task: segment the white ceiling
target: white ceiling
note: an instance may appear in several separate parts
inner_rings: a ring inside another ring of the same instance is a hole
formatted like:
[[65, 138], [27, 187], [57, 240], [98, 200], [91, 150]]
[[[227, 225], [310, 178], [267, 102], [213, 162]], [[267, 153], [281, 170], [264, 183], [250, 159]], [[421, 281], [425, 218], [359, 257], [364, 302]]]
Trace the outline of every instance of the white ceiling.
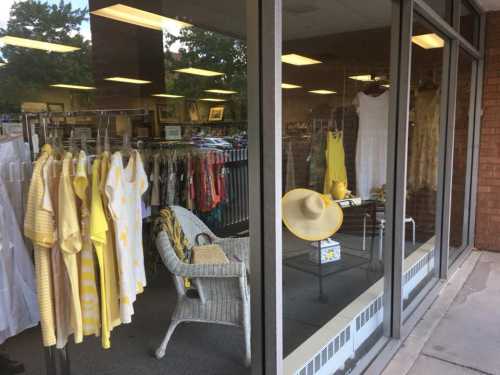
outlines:
[[[391, 17], [391, 0], [283, 0], [283, 28], [285, 40], [301, 39], [324, 35], [389, 26]], [[182, 1], [174, 0], [163, 0], [163, 7], [165, 16], [181, 18], [198, 26], [236, 36], [244, 37], [246, 24], [245, 0], [186, 0]]]
[[479, 0], [479, 2], [483, 7], [486, 11], [500, 10], [500, 0]]

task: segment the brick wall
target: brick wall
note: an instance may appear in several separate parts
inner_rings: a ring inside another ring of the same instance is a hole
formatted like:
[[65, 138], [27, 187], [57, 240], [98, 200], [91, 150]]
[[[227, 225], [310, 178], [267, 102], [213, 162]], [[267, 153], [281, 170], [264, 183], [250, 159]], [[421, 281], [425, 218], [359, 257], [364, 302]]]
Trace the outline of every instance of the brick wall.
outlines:
[[485, 70], [483, 98], [483, 114], [481, 132], [481, 138], [479, 162], [479, 174], [476, 219], [476, 247], [482, 249], [500, 251], [500, 12], [492, 12], [487, 15]]

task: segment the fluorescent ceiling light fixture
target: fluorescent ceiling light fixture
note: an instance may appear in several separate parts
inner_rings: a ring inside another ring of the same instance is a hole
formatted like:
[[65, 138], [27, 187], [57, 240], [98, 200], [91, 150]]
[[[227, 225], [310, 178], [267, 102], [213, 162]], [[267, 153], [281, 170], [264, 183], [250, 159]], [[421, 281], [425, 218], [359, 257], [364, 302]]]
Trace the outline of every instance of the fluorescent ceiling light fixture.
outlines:
[[427, 34], [417, 35], [412, 37], [412, 42], [425, 49], [443, 48], [444, 46], [444, 40], [436, 34], [434, 33], [429, 33], [431, 34]]
[[217, 98], [201, 98], [200, 100], [204, 101], [213, 102], [223, 102], [227, 101], [225, 99]]
[[151, 96], [155, 97], [168, 98], [182, 98], [184, 97], [180, 95], [168, 94], [154, 94]]
[[208, 77], [224, 75], [224, 73], [217, 72], [209, 70], [197, 68], [193, 68], [191, 66], [190, 68], [186, 68], [178, 69], [174, 70], [177, 72], [195, 75], [203, 76]]
[[293, 89], [300, 88], [303, 87], [298, 85], [287, 83], [282, 83], [281, 86], [282, 89]]
[[371, 82], [376, 80], [376, 76], [374, 80], [372, 77], [372, 75], [368, 74], [364, 74], [366, 75], [359, 75], [351, 76], [347, 77], [353, 80], [361, 81], [366, 82]]
[[110, 78], [105, 78], [106, 81], [110, 81], [117, 82], [135, 84], [141, 85], [144, 84], [149, 84], [152, 82], [151, 81], [136, 79], [129, 78], [125, 77], [108, 77]]
[[111, 6], [99, 9], [91, 12], [94, 16], [95, 15], [126, 23], [132, 24], [143, 27], [156, 30], [162, 30], [166, 29], [170, 26], [177, 28], [191, 27], [191, 24], [180, 21], [157, 14], [121, 4], [116, 4]]
[[66, 89], [83, 90], [88, 90], [88, 91], [97, 89], [95, 88], [97, 87], [79, 85], [65, 84], [52, 84], [51, 87], [62, 88]]
[[0, 67], [7, 65], [5, 64], [7, 63], [1, 63], [0, 61]]
[[20, 47], [42, 50], [52, 52], [65, 53], [69, 52], [73, 52], [81, 48], [66, 45], [50, 43], [36, 40], [16, 37], [10, 36], [5, 36], [0, 38], [0, 42], [6, 45], [10, 45]]
[[293, 54], [290, 54], [282, 55], [282, 59], [281, 57], [282, 62], [294, 65], [300, 66], [318, 64], [322, 63], [321, 61], [310, 58], [300, 55], [292, 53]]
[[384, 84], [380, 86], [387, 88], [390, 88], [390, 84]]
[[337, 92], [335, 91], [323, 89], [319, 89], [317, 90], [313, 90], [307, 91], [314, 94], [327, 95], [334, 94]]
[[220, 94], [237, 94], [237, 92], [236, 91], [220, 89], [208, 89], [203, 91], [213, 93]]

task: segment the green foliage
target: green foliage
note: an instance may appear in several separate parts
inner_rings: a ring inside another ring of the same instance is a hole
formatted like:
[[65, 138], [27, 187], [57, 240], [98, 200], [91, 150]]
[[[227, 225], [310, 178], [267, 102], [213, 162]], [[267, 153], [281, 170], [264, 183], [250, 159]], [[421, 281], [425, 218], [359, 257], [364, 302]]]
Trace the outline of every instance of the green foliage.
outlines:
[[28, 1], [14, 3], [11, 9], [10, 17], [6, 29], [0, 29], [0, 36], [7, 35], [79, 47], [78, 51], [67, 53], [49, 53], [44, 51], [5, 45], [1, 50], [2, 55], [9, 63], [0, 69], [0, 111], [18, 111], [21, 103], [32, 98], [36, 98], [37, 93], [54, 83], [92, 84], [91, 59], [91, 43], [84, 39], [80, 32], [82, 22], [87, 21], [88, 9], [73, 9], [72, 5], [61, 0], [58, 5], [51, 5], [40, 0], [26, 0]]
[[[246, 45], [244, 41], [239, 40], [210, 31], [203, 30], [196, 27], [183, 28], [179, 35], [166, 34], [165, 43], [167, 51], [165, 56], [166, 78], [166, 85], [168, 92], [177, 93], [192, 98], [197, 98], [204, 95], [203, 90], [213, 88], [227, 88], [238, 92], [241, 98], [246, 98], [246, 75], [247, 64]], [[222, 76], [212, 77], [193, 76], [173, 72], [176, 68], [195, 67], [226, 73]], [[168, 49], [175, 43], [180, 43], [181, 47], [178, 53], [173, 53]]]

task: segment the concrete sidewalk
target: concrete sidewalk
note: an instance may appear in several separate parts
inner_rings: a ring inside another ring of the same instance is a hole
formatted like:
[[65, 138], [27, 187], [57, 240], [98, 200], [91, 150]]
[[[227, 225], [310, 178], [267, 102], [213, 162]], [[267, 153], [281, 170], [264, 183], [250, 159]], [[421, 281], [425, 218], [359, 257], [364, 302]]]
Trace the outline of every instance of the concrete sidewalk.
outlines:
[[[450, 280], [448, 284], [403, 344], [382, 375], [457, 375], [500, 374], [500, 253], [482, 252], [478, 254], [474, 252], [464, 263], [463, 270], [458, 271]], [[466, 271], [467, 266], [473, 268], [465, 282], [460, 283], [460, 273]], [[453, 286], [454, 282], [460, 284], [455, 292], [446, 289]], [[446, 298], [450, 298], [450, 303], [446, 303]]]

